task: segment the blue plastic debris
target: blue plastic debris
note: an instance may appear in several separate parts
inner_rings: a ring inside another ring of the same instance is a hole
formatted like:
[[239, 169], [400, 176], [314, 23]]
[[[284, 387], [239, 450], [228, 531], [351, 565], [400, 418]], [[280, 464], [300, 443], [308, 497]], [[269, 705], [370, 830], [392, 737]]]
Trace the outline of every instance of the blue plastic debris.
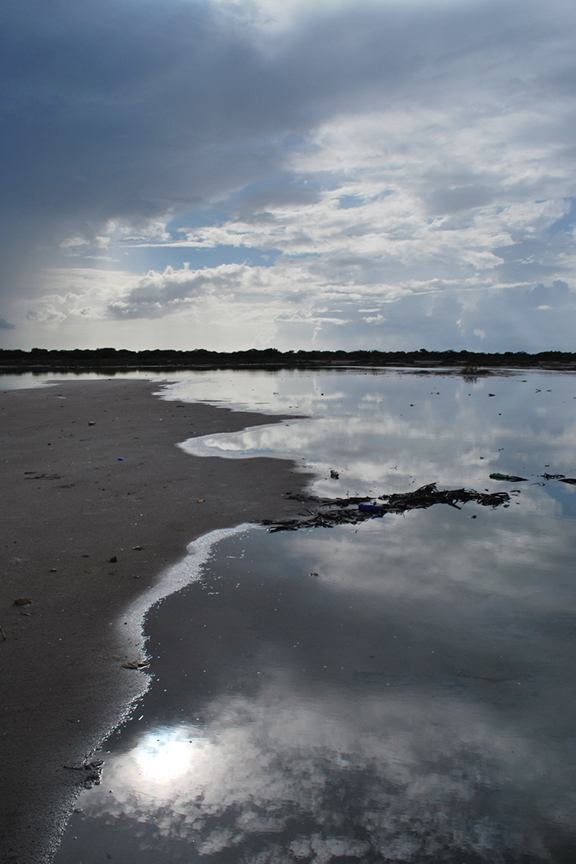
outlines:
[[382, 515], [384, 510], [384, 506], [375, 504], [361, 503], [357, 506], [360, 511], [373, 513], [375, 514]]

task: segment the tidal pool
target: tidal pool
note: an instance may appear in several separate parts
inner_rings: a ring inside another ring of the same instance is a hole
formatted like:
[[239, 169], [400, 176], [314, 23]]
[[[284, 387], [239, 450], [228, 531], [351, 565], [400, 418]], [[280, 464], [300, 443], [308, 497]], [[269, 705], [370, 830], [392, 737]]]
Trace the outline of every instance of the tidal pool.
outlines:
[[[56, 864], [203, 862], [217, 864], [372, 864], [502, 864], [573, 863], [576, 849], [576, 620], [574, 486], [541, 475], [576, 477], [576, 380], [573, 376], [532, 373], [469, 381], [460, 377], [332, 372], [251, 375], [255, 402], [268, 400], [272, 411], [292, 410], [310, 416], [233, 435], [194, 439], [183, 445], [193, 453], [236, 458], [287, 453], [318, 472], [313, 492], [330, 496], [408, 491], [426, 483], [511, 493], [510, 503], [493, 510], [470, 502], [459, 510], [443, 505], [348, 526], [271, 534], [259, 527], [247, 528], [214, 543], [196, 581], [151, 608], [145, 626], [153, 681], [128, 723], [104, 743], [102, 785], [82, 792], [55, 860]], [[165, 398], [199, 398], [205, 376], [165, 388]], [[525, 482], [510, 484], [488, 479], [494, 471], [524, 476]], [[218, 399], [218, 376], [212, 375], [210, 399]], [[235, 400], [250, 405], [240, 385]], [[235, 396], [222, 382], [223, 399]]]

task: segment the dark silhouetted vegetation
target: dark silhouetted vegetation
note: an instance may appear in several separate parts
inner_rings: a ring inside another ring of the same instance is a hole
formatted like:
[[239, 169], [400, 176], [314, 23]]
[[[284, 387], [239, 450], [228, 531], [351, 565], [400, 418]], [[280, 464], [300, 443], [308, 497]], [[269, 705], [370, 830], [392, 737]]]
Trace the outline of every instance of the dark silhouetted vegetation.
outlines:
[[34, 348], [29, 351], [17, 350], [0, 350], [0, 371], [7, 372], [60, 370], [65, 371], [119, 371], [129, 369], [167, 370], [171, 369], [271, 367], [282, 368], [346, 366], [428, 368], [456, 368], [472, 376], [484, 374], [495, 368], [527, 369], [531, 368], [576, 369], [576, 354], [568, 352], [548, 351], [531, 354], [524, 352], [482, 353], [463, 350], [429, 351], [422, 349], [415, 351], [393, 351], [387, 352], [374, 350], [342, 351], [292, 351], [282, 352], [274, 348], [227, 352], [221, 352], [199, 349], [187, 351], [169, 350], [153, 350], [133, 351], [125, 349], [105, 348], [90, 350], [53, 350]]

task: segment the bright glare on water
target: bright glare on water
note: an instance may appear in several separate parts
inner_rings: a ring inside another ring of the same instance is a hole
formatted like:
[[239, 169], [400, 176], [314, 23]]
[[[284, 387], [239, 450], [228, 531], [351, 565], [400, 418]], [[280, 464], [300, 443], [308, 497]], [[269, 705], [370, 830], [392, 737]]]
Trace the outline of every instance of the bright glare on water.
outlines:
[[[288, 415], [290, 419], [232, 435], [214, 435], [182, 444], [191, 454], [238, 458], [287, 455], [317, 472], [312, 491], [328, 496], [408, 491], [428, 483], [511, 493], [509, 506], [492, 509], [471, 502], [458, 509], [442, 505], [347, 526], [271, 534], [257, 526], [216, 542], [198, 580], [153, 607], [145, 623], [154, 682], [128, 723], [105, 743], [102, 784], [81, 794], [55, 864], [206, 862], [210, 864], [535, 864], [573, 864], [576, 845], [576, 695], [575, 486], [541, 477], [546, 473], [576, 477], [576, 379], [570, 375], [532, 373], [467, 380], [457, 376], [332, 371], [276, 373], [192, 373], [163, 389], [166, 398], [206, 399]], [[518, 484], [490, 480], [493, 471], [527, 478]]]

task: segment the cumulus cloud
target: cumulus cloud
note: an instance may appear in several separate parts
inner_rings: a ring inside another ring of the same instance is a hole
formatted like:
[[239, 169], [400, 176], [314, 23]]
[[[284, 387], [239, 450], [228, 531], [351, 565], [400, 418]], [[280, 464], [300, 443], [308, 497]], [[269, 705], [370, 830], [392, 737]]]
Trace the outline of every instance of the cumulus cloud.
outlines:
[[[574, 290], [573, 149], [574, 115], [569, 84], [574, 75], [574, 9], [568, 3], [459, 3], [333, 2], [312, 13], [303, 4], [179, 2], [104, 2], [96, 9], [88, 4], [24, 4], [6, 16], [3, 54], [4, 110], [11, 133], [1, 143], [6, 180], [2, 192], [3, 289], [9, 304], [16, 293], [34, 309], [38, 295], [48, 294], [38, 275], [72, 257], [94, 270], [128, 266], [133, 285], [107, 298], [105, 314], [113, 321], [158, 320], [187, 310], [234, 282], [220, 267], [232, 264], [253, 269], [235, 280], [233, 302], [252, 305], [279, 346], [295, 313], [262, 298], [280, 296], [294, 280], [308, 296], [297, 318], [321, 317], [333, 291], [349, 305], [342, 318], [329, 313], [327, 324], [291, 330], [295, 347], [330, 338], [330, 327], [345, 319], [349, 347], [368, 339], [377, 348], [388, 338], [388, 311], [378, 308], [367, 322], [358, 311], [370, 294], [384, 305], [415, 294], [444, 293], [438, 304], [455, 310], [438, 341], [470, 343], [475, 330], [486, 332], [486, 347], [501, 347], [502, 334], [488, 326], [460, 327], [461, 292], [478, 292], [497, 305], [511, 287], [550, 287], [560, 279]], [[397, 338], [426, 341], [430, 330], [404, 317]], [[538, 348], [536, 316], [527, 328], [520, 317], [516, 329], [528, 347]], [[413, 301], [419, 319], [431, 317], [428, 300]], [[263, 288], [252, 297], [245, 285], [262, 281]], [[184, 254], [191, 260], [189, 275], [181, 273]]]
[[223, 305], [233, 299], [236, 293], [243, 295], [253, 295], [260, 286], [259, 269], [240, 265], [222, 265], [211, 269], [191, 271], [187, 265], [179, 271], [169, 267], [162, 273], [152, 271], [128, 285], [125, 295], [107, 305], [107, 312], [111, 317], [126, 318], [158, 317], [176, 313], [188, 307], [197, 300], [208, 298], [216, 294]]
[[[166, 320], [171, 325], [197, 322], [206, 347], [206, 331], [211, 331], [212, 346], [229, 347], [231, 322], [260, 322], [260, 328], [266, 335], [260, 346], [273, 342], [285, 350], [310, 346], [353, 349], [365, 345], [398, 351], [408, 346], [443, 349], [467, 346], [498, 349], [524, 350], [527, 338], [537, 350], [563, 344], [570, 349], [573, 317], [576, 310], [576, 293], [559, 279], [550, 286], [505, 285], [478, 280], [462, 285], [440, 280], [381, 283], [346, 279], [347, 273], [339, 274], [333, 261], [328, 266], [314, 257], [307, 260], [281, 258], [271, 267], [234, 264], [194, 270], [188, 267], [151, 271], [138, 279], [125, 272], [99, 273], [90, 269], [59, 271], [51, 292], [38, 298], [25, 314], [26, 320], [71, 322], [86, 319], [112, 327], [121, 321]], [[236, 337], [232, 347], [250, 347], [257, 336], [253, 327]], [[372, 304], [368, 310], [362, 304], [368, 301]], [[223, 339], [223, 327], [228, 335]]]

